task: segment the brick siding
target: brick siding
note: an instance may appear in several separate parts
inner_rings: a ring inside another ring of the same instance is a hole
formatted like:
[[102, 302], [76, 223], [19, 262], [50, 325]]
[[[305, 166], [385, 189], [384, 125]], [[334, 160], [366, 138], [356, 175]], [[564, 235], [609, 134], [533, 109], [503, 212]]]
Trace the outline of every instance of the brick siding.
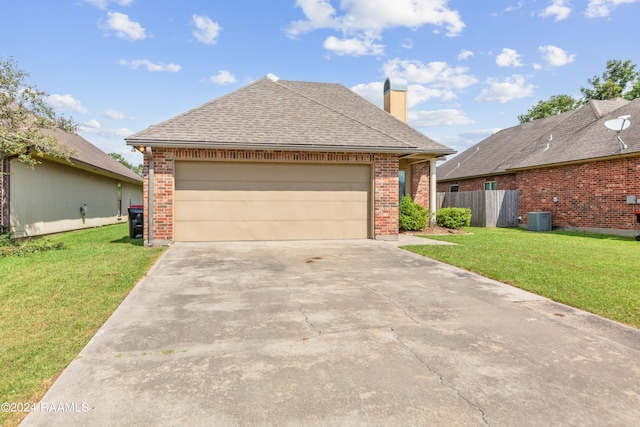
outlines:
[[430, 170], [430, 161], [424, 161], [426, 162], [417, 163], [411, 166], [411, 195], [414, 202], [419, 204], [429, 210]]
[[[628, 157], [563, 166], [532, 169], [510, 174], [438, 183], [438, 191], [447, 192], [451, 184], [459, 184], [459, 191], [472, 191], [483, 190], [485, 181], [497, 181], [497, 188], [503, 190], [516, 189], [520, 191], [519, 213], [523, 224], [527, 224], [527, 212], [547, 211], [552, 213], [553, 226], [560, 227], [596, 228], [628, 230], [640, 228], [633, 213], [640, 210], [640, 205], [630, 205], [626, 203], [626, 195], [640, 196], [640, 157]], [[553, 202], [554, 197], [558, 197], [558, 203]]]
[[[525, 224], [527, 212], [544, 211], [552, 212], [553, 226], [564, 227], [604, 228], [613, 229], [631, 229], [639, 227], [632, 212], [639, 209], [640, 205], [627, 205], [626, 195], [640, 196], [640, 158], [623, 158], [611, 160], [518, 172], [517, 180], [520, 191], [520, 213]], [[553, 203], [553, 197], [557, 197], [559, 202]]]
[[[353, 164], [364, 163], [373, 165], [374, 181], [374, 200], [373, 217], [374, 238], [393, 238], [398, 236], [398, 156], [390, 154], [344, 153], [256, 150], [190, 149], [162, 148], [153, 148], [154, 166], [154, 240], [169, 241], [173, 240], [173, 212], [174, 160], [258, 161], [280, 161], [296, 163], [349, 163]], [[149, 166], [148, 159], [144, 158], [144, 201], [145, 223], [144, 239], [148, 241], [148, 170]]]

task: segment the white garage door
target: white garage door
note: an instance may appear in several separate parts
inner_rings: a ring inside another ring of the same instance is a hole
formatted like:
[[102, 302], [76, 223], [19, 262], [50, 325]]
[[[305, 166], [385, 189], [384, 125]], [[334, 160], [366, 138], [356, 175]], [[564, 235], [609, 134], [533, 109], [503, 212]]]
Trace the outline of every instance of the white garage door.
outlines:
[[369, 237], [371, 170], [369, 165], [293, 164], [283, 163], [198, 162], [177, 161], [175, 166], [174, 219], [174, 241], [286, 240], [307, 239], [344, 239]]

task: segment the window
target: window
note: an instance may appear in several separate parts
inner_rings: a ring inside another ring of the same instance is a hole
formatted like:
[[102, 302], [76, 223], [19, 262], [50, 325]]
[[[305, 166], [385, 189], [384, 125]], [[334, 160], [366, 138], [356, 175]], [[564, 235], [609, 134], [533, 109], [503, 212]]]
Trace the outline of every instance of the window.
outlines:
[[495, 181], [488, 181], [484, 183], [484, 190], [496, 190], [497, 188], [497, 182]]
[[453, 185], [450, 185], [449, 188], [449, 192], [459, 192], [459, 185], [457, 184]]
[[401, 198], [406, 195], [406, 171], [404, 170], [399, 170], [399, 180], [398, 178], [399, 184], [399, 199], [403, 199]]

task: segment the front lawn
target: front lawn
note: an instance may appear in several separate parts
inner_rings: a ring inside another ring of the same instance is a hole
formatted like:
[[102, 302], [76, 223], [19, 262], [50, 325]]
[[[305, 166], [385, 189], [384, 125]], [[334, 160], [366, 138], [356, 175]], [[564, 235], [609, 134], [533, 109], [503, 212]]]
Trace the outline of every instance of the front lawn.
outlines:
[[465, 229], [473, 234], [459, 235], [425, 236], [432, 239], [453, 242], [459, 245], [410, 246], [405, 248], [423, 255], [541, 295], [562, 303], [640, 328], [640, 243], [633, 238], [557, 231], [551, 232], [532, 232], [516, 228], [484, 228], [470, 227]]
[[[137, 282], [145, 274], [161, 253], [163, 249], [143, 247], [142, 239], [130, 240], [128, 236], [128, 224], [110, 226], [60, 234], [47, 238], [55, 249], [18, 256], [0, 257], [0, 398], [0, 402], [37, 402], [56, 377], [72, 360], [98, 330]], [[15, 424], [21, 417], [17, 414], [0, 412], [0, 424]]]

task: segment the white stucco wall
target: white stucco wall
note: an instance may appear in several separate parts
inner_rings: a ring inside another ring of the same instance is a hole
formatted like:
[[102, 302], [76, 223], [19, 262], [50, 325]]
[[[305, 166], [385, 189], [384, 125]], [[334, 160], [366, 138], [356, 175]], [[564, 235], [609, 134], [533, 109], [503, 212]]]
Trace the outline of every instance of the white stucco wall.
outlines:
[[[11, 231], [18, 236], [29, 236], [46, 234], [118, 223], [127, 221], [127, 209], [130, 199], [133, 204], [143, 204], [142, 186], [122, 182], [122, 215], [118, 218], [118, 180], [45, 160], [32, 170], [13, 160], [11, 166], [10, 189], [10, 219]], [[88, 205], [86, 215], [83, 216], [80, 209], [84, 204]]]

